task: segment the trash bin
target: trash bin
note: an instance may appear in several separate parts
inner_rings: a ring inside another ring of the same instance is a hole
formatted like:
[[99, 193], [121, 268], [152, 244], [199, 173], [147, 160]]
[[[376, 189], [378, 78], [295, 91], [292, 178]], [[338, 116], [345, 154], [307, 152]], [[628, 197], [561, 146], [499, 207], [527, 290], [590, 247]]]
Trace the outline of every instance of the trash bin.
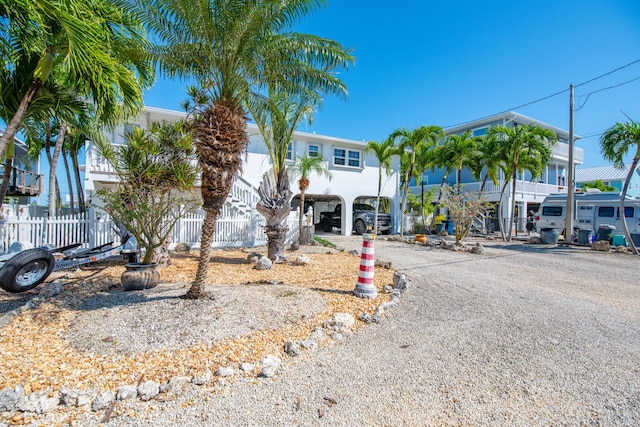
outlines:
[[640, 247], [640, 234], [636, 233], [631, 233], [630, 236], [633, 242], [633, 243], [636, 247]]
[[590, 245], [593, 239], [593, 235], [592, 230], [584, 229], [579, 229], [578, 232], [578, 244], [583, 245]]
[[448, 235], [453, 235], [454, 233], [454, 222], [450, 220], [446, 220], [448, 221], [444, 221], [446, 231], [447, 230]]
[[558, 230], [551, 228], [545, 228], [540, 230], [540, 239], [543, 244], [557, 244], [559, 238], [559, 234]]
[[612, 241], [613, 235], [615, 230], [616, 230], [615, 226], [606, 224], [601, 224], [598, 229], [597, 235], [597, 239], [598, 241], [605, 240], [609, 242], [610, 244]]
[[435, 224], [436, 228], [436, 234], [440, 234], [445, 228], [445, 224], [443, 223], [437, 223]]

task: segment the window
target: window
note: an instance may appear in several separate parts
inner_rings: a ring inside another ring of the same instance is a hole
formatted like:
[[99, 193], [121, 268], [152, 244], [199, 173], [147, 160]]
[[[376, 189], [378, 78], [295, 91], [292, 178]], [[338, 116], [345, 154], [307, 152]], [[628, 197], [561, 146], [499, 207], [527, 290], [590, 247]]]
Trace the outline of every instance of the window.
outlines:
[[488, 127], [485, 127], [481, 128], [473, 130], [473, 136], [481, 136], [486, 135], [488, 131]]
[[559, 206], [543, 206], [542, 215], [543, 216], [562, 216], [563, 207]]
[[357, 150], [350, 150], [342, 148], [335, 148], [334, 153], [333, 164], [337, 166], [361, 167], [361, 151]]
[[598, 216], [601, 217], [614, 217], [615, 208], [610, 206], [600, 206], [602, 207], [598, 207]]
[[315, 145], [309, 144], [308, 149], [308, 153], [309, 157], [318, 157], [320, 154], [320, 147], [319, 145]]
[[[626, 219], [627, 218], [633, 217], [634, 212], [634, 208], [629, 206], [625, 206], [624, 209]], [[617, 210], [617, 217], [619, 218], [620, 216], [619, 207]]]
[[291, 142], [288, 144], [286, 156], [286, 160], [293, 160], [293, 142]]

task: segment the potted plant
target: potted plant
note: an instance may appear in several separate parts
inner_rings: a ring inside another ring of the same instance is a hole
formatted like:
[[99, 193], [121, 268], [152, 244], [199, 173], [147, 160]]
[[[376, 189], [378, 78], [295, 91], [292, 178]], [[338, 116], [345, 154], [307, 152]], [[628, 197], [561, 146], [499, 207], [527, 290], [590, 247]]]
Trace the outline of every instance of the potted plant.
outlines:
[[197, 198], [193, 190], [194, 184], [198, 174], [198, 168], [193, 160], [194, 148], [191, 136], [187, 133], [183, 121], [178, 123], [161, 125], [153, 123], [148, 131], [138, 127], [126, 136], [127, 145], [113, 146], [105, 141], [95, 141], [101, 155], [109, 162], [118, 181], [115, 185], [98, 190], [97, 193], [106, 210], [118, 224], [134, 236], [143, 253], [140, 263], [129, 263], [121, 278], [121, 283], [126, 290], [151, 288], [157, 285], [160, 277], [154, 262], [154, 252], [167, 243], [173, 228], [180, 217], [197, 206]]

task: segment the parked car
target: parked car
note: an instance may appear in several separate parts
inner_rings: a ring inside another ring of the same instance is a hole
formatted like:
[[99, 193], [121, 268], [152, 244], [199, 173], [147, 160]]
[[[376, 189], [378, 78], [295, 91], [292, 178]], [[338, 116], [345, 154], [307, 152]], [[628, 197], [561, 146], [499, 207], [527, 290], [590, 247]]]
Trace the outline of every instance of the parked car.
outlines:
[[[375, 208], [371, 205], [360, 203], [353, 203], [353, 227], [356, 234], [361, 235], [366, 232], [368, 228], [373, 229], [375, 214]], [[341, 204], [337, 204], [333, 211], [320, 212], [320, 226], [324, 232], [328, 232], [332, 231], [333, 227], [341, 228]], [[391, 233], [392, 227], [391, 215], [387, 213], [378, 212], [378, 232], [386, 235]]]

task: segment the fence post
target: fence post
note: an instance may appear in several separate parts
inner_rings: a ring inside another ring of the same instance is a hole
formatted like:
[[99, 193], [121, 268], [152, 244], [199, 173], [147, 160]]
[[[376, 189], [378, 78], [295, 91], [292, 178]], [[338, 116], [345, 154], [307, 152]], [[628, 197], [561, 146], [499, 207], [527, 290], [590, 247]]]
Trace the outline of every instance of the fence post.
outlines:
[[89, 248], [92, 248], [98, 246], [96, 239], [97, 239], [96, 233], [98, 224], [97, 224], [95, 208], [90, 206], [86, 211], [86, 219], [88, 227]]
[[251, 225], [250, 238], [251, 246], [253, 247], [257, 245], [257, 243], [259, 232], [259, 227], [260, 217], [259, 219], [260, 214], [255, 209], [251, 211]]

